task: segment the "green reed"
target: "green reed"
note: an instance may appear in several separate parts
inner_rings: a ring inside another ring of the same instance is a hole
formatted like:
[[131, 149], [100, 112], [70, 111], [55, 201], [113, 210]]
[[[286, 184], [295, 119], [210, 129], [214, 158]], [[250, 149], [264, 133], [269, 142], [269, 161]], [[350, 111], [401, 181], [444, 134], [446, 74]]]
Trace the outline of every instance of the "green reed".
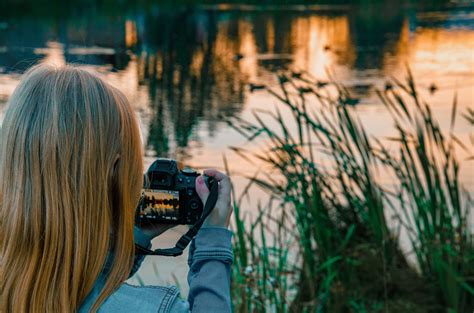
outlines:
[[[255, 112], [253, 123], [236, 117], [227, 122], [251, 142], [258, 138], [265, 144], [260, 153], [249, 152], [238, 146], [232, 149], [248, 161], [257, 160], [271, 169], [264, 177], [252, 176], [240, 199], [234, 196], [236, 234], [234, 248], [236, 259], [233, 275], [233, 296], [235, 312], [406, 312], [466, 312], [473, 309], [473, 236], [469, 227], [468, 214], [474, 203], [459, 183], [459, 163], [456, 159], [455, 147], [465, 148], [452, 132], [456, 116], [456, 101], [453, 106], [452, 126], [449, 135], [444, 134], [433, 117], [429, 107], [419, 99], [411, 74], [404, 85], [396, 80], [384, 91], [379, 91], [380, 100], [391, 112], [398, 135], [389, 145], [379, 139], [370, 137], [350, 105], [354, 100], [343, 86], [332, 84], [333, 92], [327, 92], [327, 87], [305, 74], [285, 72], [279, 75], [279, 86], [264, 90], [279, 100], [281, 109]], [[270, 204], [260, 208], [256, 217], [243, 216], [239, 207], [253, 184], [268, 191], [272, 200]], [[409, 264], [399, 245], [398, 232], [402, 229], [408, 232], [419, 270]], [[394, 175], [395, 187], [384, 187], [376, 178], [381, 175]], [[396, 216], [396, 223], [388, 224], [387, 219], [391, 214]], [[289, 110], [291, 118], [282, 114], [280, 110]], [[394, 143], [398, 146], [394, 151], [388, 150]]]
[[[435, 291], [443, 300], [443, 304], [452, 312], [473, 311], [474, 284], [474, 236], [468, 224], [469, 210], [474, 207], [474, 203], [469, 195], [460, 184], [459, 179], [460, 164], [456, 157], [456, 148], [463, 149], [469, 153], [469, 148], [459, 140], [453, 132], [455, 122], [457, 115], [457, 102], [455, 97], [452, 109], [449, 132], [443, 132], [432, 114], [430, 107], [418, 97], [416, 88], [410, 73], [406, 87], [398, 82], [400, 92], [393, 91], [389, 94], [379, 95], [391, 113], [399, 134], [397, 139], [399, 152], [394, 156], [380, 144], [380, 158], [396, 175], [400, 184], [399, 195], [404, 222], [412, 222], [408, 232], [423, 277], [434, 286]], [[398, 110], [394, 102], [403, 97], [400, 93], [404, 93], [412, 103], [407, 104], [414, 108], [414, 113], [407, 110]]]

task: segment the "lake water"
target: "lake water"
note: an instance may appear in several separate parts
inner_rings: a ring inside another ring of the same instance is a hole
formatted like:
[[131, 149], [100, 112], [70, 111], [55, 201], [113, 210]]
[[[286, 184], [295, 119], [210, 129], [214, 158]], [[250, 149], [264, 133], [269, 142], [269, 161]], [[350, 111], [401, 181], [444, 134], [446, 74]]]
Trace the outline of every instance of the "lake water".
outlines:
[[[62, 14], [0, 13], [0, 121], [3, 117], [5, 104], [24, 71], [37, 62], [63, 63], [80, 63], [99, 72], [127, 95], [140, 119], [148, 165], [156, 156], [171, 157], [193, 167], [223, 167], [223, 153], [228, 159], [237, 191], [246, 183], [244, 176], [253, 174], [259, 166], [247, 164], [227, 147], [246, 145], [244, 138], [226, 125], [224, 119], [230, 117], [251, 118], [254, 109], [272, 109], [276, 104], [274, 98], [262, 91], [251, 92], [249, 84], [275, 85], [275, 72], [283, 68], [309, 72], [320, 81], [328, 81], [328, 70], [337, 81], [347, 86], [358, 103], [354, 108], [371, 134], [381, 137], [390, 135], [393, 131], [388, 114], [375, 95], [375, 88], [383, 88], [389, 77], [404, 78], [408, 64], [423, 95], [444, 127], [448, 127], [453, 98], [457, 92], [459, 112], [465, 112], [474, 105], [474, 6], [466, 4], [450, 5], [442, 8], [402, 7], [392, 4], [373, 7], [351, 6], [297, 6], [275, 7], [245, 6], [206, 6], [129, 8], [125, 10], [90, 10], [86, 8]], [[172, 262], [163, 261], [169, 271], [159, 281], [171, 281], [175, 279], [183, 284], [185, 273], [176, 269], [185, 266], [185, 257]], [[472, 129], [465, 120], [459, 118], [455, 131], [464, 142], [472, 141]], [[464, 162], [461, 180], [471, 189], [474, 183], [472, 162]], [[147, 274], [152, 270], [152, 261], [145, 264]], [[250, 213], [254, 208], [250, 201], [244, 209]], [[261, 192], [255, 191], [256, 200], [264, 196]], [[146, 282], [154, 281], [145, 277]]]

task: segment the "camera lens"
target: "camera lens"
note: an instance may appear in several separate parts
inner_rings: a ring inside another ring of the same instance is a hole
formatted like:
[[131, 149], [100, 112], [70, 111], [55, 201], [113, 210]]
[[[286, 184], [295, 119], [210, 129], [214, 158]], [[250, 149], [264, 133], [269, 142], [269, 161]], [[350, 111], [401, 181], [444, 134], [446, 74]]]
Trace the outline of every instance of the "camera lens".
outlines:
[[190, 203], [190, 208], [193, 210], [195, 210], [199, 208], [199, 204], [197, 200], [191, 200]]

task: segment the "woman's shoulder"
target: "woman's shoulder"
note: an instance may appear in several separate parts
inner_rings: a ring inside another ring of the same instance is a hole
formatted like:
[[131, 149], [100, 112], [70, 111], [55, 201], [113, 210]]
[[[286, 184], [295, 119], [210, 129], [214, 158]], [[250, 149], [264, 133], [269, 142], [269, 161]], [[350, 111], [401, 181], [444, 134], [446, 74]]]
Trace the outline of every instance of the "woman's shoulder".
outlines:
[[141, 312], [170, 312], [170, 309], [173, 303], [179, 295], [179, 291], [176, 287], [172, 286], [167, 287], [163, 286], [136, 286], [125, 283], [121, 285], [121, 287], [108, 298], [101, 307], [100, 312], [130, 312], [133, 310], [138, 310]]
[[179, 290], [173, 286], [136, 286], [124, 283], [111, 295], [106, 300], [101, 306], [99, 310], [100, 313], [107, 313], [112, 312], [116, 313], [125, 312], [141, 312], [146, 313], [151, 312], [168, 313], [189, 312], [189, 305], [187, 301], [184, 301], [179, 298]]

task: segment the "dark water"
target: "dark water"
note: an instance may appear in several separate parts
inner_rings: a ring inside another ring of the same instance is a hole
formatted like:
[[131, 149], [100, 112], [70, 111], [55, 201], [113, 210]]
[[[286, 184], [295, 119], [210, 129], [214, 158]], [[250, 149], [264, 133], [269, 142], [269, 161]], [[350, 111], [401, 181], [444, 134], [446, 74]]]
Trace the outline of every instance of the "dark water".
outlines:
[[[254, 109], [271, 109], [276, 101], [264, 93], [250, 90], [249, 83], [272, 85], [275, 81], [275, 72], [283, 68], [306, 71], [325, 82], [328, 78], [327, 71], [332, 72], [335, 79], [345, 84], [358, 101], [356, 107], [370, 133], [383, 137], [390, 134], [389, 117], [375, 96], [375, 89], [383, 87], [388, 77], [403, 77], [409, 64], [420, 88], [443, 124], [447, 124], [453, 97], [457, 91], [460, 111], [473, 106], [474, 66], [474, 6], [467, 3], [440, 2], [439, 6], [431, 9], [425, 5], [399, 6], [396, 1], [387, 1], [377, 5], [293, 6], [212, 5], [204, 6], [158, 6], [114, 8], [80, 7], [37, 7], [22, 10], [22, 5], [0, 11], [0, 115], [4, 111], [6, 102], [24, 70], [38, 62], [83, 64], [103, 74], [107, 80], [124, 91], [132, 103], [140, 119], [148, 163], [156, 156], [169, 156], [194, 166], [222, 166], [222, 155], [230, 145], [242, 145], [244, 141], [239, 134], [231, 130], [223, 120], [230, 116], [250, 117]], [[255, 171], [256, 166], [239, 166], [240, 159], [228, 153], [229, 162], [248, 174]], [[461, 120], [456, 133], [468, 141], [472, 130]], [[464, 179], [472, 186], [472, 178], [468, 175]]]

